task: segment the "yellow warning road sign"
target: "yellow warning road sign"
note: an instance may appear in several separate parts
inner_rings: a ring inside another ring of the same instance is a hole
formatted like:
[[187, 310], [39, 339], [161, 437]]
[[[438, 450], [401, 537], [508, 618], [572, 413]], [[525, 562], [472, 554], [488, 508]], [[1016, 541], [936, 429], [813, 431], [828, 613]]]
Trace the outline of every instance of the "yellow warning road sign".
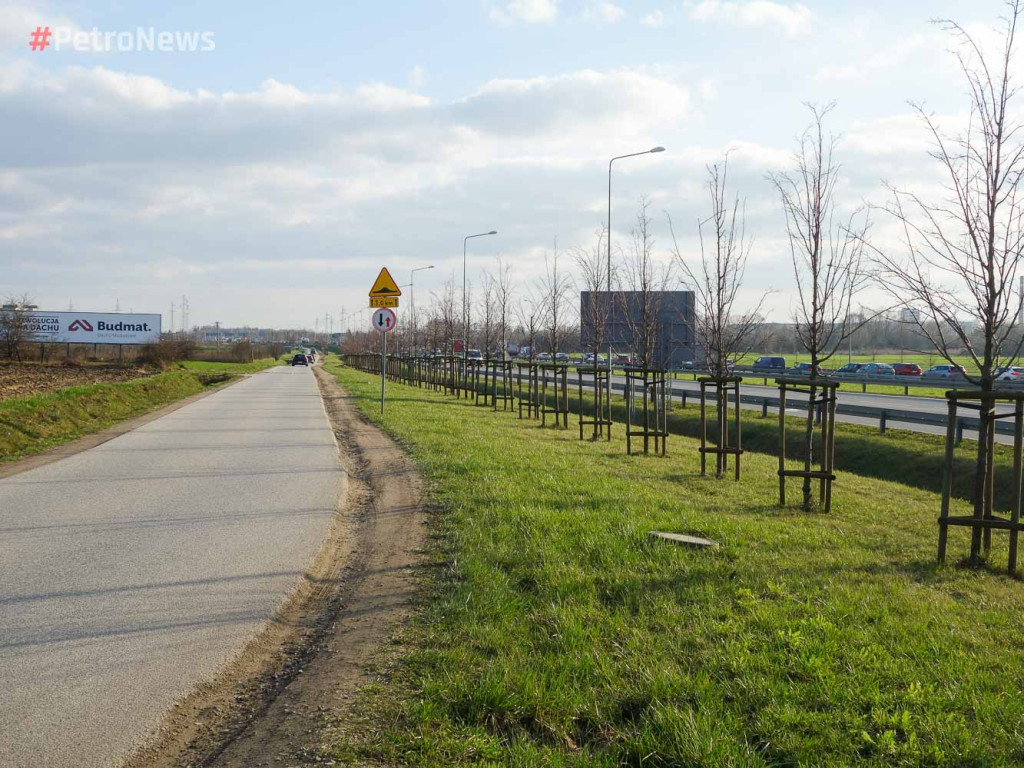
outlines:
[[399, 306], [399, 300], [398, 296], [379, 296], [379, 297], [370, 297], [369, 306], [372, 308], [395, 308]]
[[389, 297], [401, 295], [401, 291], [385, 266], [380, 272], [369, 293], [369, 297]]

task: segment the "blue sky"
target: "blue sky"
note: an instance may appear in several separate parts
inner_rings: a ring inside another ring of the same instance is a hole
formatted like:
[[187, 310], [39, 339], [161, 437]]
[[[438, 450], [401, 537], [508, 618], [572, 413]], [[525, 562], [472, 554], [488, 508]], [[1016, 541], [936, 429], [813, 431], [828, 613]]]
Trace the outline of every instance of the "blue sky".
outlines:
[[[528, 0], [463, 2], [293, 3], [286, 7], [246, 3], [0, 2], [0, 251], [0, 294], [30, 293], [49, 308], [110, 309], [117, 298], [125, 308], [163, 312], [187, 293], [195, 322], [312, 325], [313, 317], [363, 305], [368, 284], [384, 263], [400, 275], [427, 262], [439, 268], [418, 275], [422, 301], [461, 265], [462, 235], [494, 228], [500, 236], [474, 243], [473, 278], [499, 254], [510, 261], [524, 293], [536, 279], [556, 237], [561, 249], [586, 244], [603, 219], [607, 157], [663, 143], [665, 154], [632, 160], [616, 169], [614, 238], [624, 246], [640, 195], [650, 196], [660, 257], [670, 264], [664, 211], [672, 213], [686, 254], [695, 248], [695, 221], [706, 206], [702, 191], [704, 165], [730, 149], [735, 192], [747, 199], [748, 228], [757, 239], [748, 277], [750, 299], [770, 287], [772, 315], [785, 320], [794, 300], [779, 209], [764, 175], [783, 168], [808, 115], [802, 103], [838, 101], [829, 126], [842, 137], [843, 205], [853, 208], [879, 196], [882, 178], [925, 188], [936, 183], [924, 133], [910, 115], [907, 99], [921, 100], [953, 122], [966, 106], [963, 84], [945, 51], [950, 41], [928, 19], [948, 15], [982, 32], [997, 22], [1000, 2], [866, 3], [729, 0], [659, 3]], [[36, 24], [117, 31], [153, 26], [159, 30], [213, 32], [217, 48], [209, 52], [30, 52], [27, 37]]]

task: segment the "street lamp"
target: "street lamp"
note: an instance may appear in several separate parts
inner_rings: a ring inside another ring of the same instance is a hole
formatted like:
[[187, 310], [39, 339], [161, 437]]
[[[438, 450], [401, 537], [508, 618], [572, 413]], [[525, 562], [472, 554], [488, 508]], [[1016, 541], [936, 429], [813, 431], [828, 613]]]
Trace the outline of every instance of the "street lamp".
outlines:
[[608, 180], [608, 198], [607, 247], [608, 289], [608, 331], [609, 336], [608, 343], [608, 360], [609, 382], [611, 377], [612, 361], [611, 322], [613, 317], [612, 298], [611, 228], [611, 195], [612, 165], [615, 160], [655, 153], [665, 152], [665, 148], [660, 145], [646, 151], [628, 154], [614, 157], [609, 161]]
[[464, 361], [468, 352], [468, 311], [467, 294], [466, 271], [466, 257], [467, 243], [468, 239], [485, 236], [496, 235], [498, 231], [492, 230], [491, 231], [467, 236], [464, 239], [463, 279], [463, 303], [464, 325], [464, 353], [463, 357]]
[[418, 350], [417, 335], [417, 326], [415, 309], [414, 288], [414, 274], [418, 271], [433, 269], [435, 265], [430, 265], [422, 267], [415, 268], [410, 271], [410, 315], [412, 316], [413, 334], [413, 354], [416, 355]]

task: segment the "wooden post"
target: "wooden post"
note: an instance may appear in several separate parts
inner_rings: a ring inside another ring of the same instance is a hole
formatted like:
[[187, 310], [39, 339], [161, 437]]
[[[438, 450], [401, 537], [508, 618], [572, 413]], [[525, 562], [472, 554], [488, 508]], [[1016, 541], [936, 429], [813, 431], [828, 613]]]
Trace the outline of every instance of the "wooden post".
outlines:
[[954, 457], [954, 440], [956, 432], [957, 412], [957, 402], [955, 393], [947, 391], [948, 407], [948, 415], [941, 502], [939, 524], [938, 563], [944, 562], [946, 553], [950, 499], [953, 481]]
[[740, 460], [742, 453], [741, 428], [741, 414], [742, 410], [740, 406], [741, 402], [740, 385], [740, 381], [735, 381], [734, 387], [736, 402], [736, 451], [734, 471], [734, 479], [738, 481], [740, 478]]
[[1016, 571], [1018, 540], [1018, 526], [1020, 522], [1022, 483], [1022, 471], [1024, 467], [1022, 460], [1022, 434], [1024, 430], [1024, 401], [1018, 398], [1015, 402], [1014, 419], [1014, 448], [1013, 491], [1011, 515], [1011, 522], [1013, 526], [1010, 530], [1008, 572], [1013, 576]]
[[700, 384], [700, 442], [701, 449], [700, 454], [700, 472], [701, 476], [706, 476], [706, 449], [707, 445], [706, 414], [706, 383], [702, 381]]
[[785, 481], [786, 439], [785, 417], [786, 407], [786, 385], [783, 381], [780, 385], [779, 420], [780, 440], [779, 463], [779, 487], [780, 485], [779, 502], [780, 506], [785, 506]]

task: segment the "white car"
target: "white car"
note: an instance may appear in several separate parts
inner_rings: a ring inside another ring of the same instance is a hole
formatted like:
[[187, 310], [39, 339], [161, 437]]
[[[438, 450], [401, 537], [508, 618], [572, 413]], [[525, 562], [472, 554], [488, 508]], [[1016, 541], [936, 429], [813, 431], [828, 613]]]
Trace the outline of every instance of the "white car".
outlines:
[[996, 378], [997, 381], [1007, 381], [1024, 383], [1024, 367], [1012, 366], [1001, 370], [1001, 371]]

